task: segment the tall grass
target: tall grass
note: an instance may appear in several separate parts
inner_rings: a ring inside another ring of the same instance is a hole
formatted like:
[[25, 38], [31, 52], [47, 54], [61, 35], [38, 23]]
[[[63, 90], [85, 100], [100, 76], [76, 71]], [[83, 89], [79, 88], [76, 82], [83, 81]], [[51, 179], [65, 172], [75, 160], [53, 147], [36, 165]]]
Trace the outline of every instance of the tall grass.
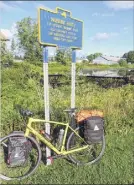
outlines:
[[[27, 179], [19, 182], [17, 181], [13, 181], [14, 184], [48, 184], [129, 184], [133, 182], [133, 133], [134, 111], [134, 86], [129, 84], [123, 87], [105, 89], [92, 82], [84, 82], [82, 83], [76, 82], [76, 106], [78, 110], [85, 109], [98, 109], [104, 111], [105, 125], [106, 147], [105, 154], [100, 162], [92, 166], [78, 167], [65, 160], [61, 159], [56, 160], [53, 165], [46, 167], [42, 161], [41, 164], [36, 173]], [[1, 136], [3, 136], [14, 130], [24, 129], [25, 127], [23, 120], [15, 106], [17, 104], [21, 105], [22, 108], [29, 109], [35, 113], [35, 117], [44, 118], [44, 109], [43, 88], [39, 82], [40, 76], [42, 73], [42, 68], [36, 66], [31, 64], [17, 64], [11, 68], [2, 70], [2, 100]], [[51, 120], [60, 121], [67, 121], [66, 114], [63, 110], [70, 107], [71, 97], [71, 90], [70, 86], [65, 86], [54, 89], [50, 88], [50, 110]], [[7, 184], [12, 182], [1, 182]]]
[[[15, 67], [8, 69], [2, 70], [2, 124], [7, 135], [12, 126], [8, 126], [14, 124], [18, 129], [21, 122], [23, 125], [23, 120], [18, 112], [15, 108], [15, 105], [18, 104], [25, 109], [31, 109], [35, 114], [35, 118], [40, 116], [44, 119], [44, 102], [43, 93], [44, 95], [43, 87], [39, 83], [41, 71], [40, 68], [36, 68], [35, 66], [28, 64], [22, 64], [19, 68]], [[93, 109], [100, 109], [104, 111], [105, 118], [106, 122], [106, 127], [108, 131], [114, 130], [120, 132], [120, 129], [124, 131], [128, 128], [132, 126], [133, 120], [134, 106], [134, 86], [129, 84], [121, 88], [115, 88], [105, 89], [99, 86], [92, 82], [87, 82], [79, 83], [79, 80], [76, 84], [76, 106], [79, 110], [84, 108]], [[70, 106], [71, 90], [71, 86], [64, 86], [54, 89], [50, 88], [50, 108], [51, 120], [62, 121], [67, 121], [65, 112], [62, 111]], [[6, 125], [9, 129], [5, 129]]]

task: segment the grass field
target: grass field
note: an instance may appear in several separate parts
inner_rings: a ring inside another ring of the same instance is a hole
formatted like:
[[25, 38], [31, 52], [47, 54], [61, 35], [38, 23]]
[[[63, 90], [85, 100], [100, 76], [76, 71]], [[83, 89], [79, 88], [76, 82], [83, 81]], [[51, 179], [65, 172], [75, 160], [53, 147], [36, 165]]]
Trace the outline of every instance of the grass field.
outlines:
[[20, 181], [14, 181], [8, 182], [2, 181], [2, 184], [132, 184], [133, 182], [133, 133], [131, 132], [126, 133], [128, 134], [114, 134], [106, 135], [106, 149], [103, 158], [97, 163], [93, 165], [89, 166], [77, 166], [69, 162], [65, 159], [56, 159], [52, 165], [50, 166], [45, 166], [43, 162], [42, 161], [37, 171], [30, 177], [24, 180]]
[[[77, 83], [76, 88], [76, 106], [80, 109], [86, 108], [91, 109], [100, 109], [104, 111], [105, 119], [106, 143], [106, 149], [103, 158], [97, 164], [90, 166], [76, 166], [64, 159], [56, 159], [52, 166], [45, 166], [42, 161], [36, 172], [30, 177], [24, 180], [10, 182], [2, 181], [1, 184], [132, 184], [133, 182], [133, 142], [134, 144], [133, 135], [134, 109], [134, 86], [129, 84], [123, 87], [106, 89], [99, 86], [91, 82], [88, 83], [84, 82], [81, 84]], [[24, 108], [29, 109], [35, 113], [35, 117], [44, 117], [43, 88], [39, 83], [39, 79], [37, 73], [41, 73], [42, 68], [28, 64], [19, 64], [9, 69], [2, 69], [2, 117], [1, 131], [3, 135], [8, 134], [13, 129], [13, 125], [17, 130], [25, 126], [22, 119], [14, 107], [15, 104], [19, 104]], [[62, 111], [70, 106], [70, 86], [67, 86], [54, 89], [50, 88], [50, 104], [51, 120], [60, 121], [65, 121], [65, 115]]]

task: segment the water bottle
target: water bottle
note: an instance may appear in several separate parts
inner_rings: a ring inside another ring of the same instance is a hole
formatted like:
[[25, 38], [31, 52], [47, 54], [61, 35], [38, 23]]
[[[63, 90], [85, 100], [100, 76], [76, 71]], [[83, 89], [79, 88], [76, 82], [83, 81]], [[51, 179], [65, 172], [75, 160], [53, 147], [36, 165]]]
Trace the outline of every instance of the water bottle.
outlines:
[[64, 129], [60, 129], [59, 133], [58, 142], [60, 148], [62, 143], [64, 133]]

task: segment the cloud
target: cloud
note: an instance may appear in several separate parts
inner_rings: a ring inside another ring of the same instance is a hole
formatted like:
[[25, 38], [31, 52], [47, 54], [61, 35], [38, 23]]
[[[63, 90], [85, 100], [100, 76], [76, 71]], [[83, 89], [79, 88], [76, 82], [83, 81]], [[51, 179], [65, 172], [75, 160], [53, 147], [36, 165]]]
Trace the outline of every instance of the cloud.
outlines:
[[12, 11], [16, 10], [23, 11], [25, 10], [20, 7], [20, 3], [23, 3], [20, 1], [13, 1], [15, 2], [11, 1], [7, 1], [3, 2], [5, 1], [0, 1], [0, 10], [6, 11], [10, 11], [14, 10]]
[[91, 15], [93, 16], [99, 16], [100, 14], [96, 12]]
[[100, 13], [96, 12], [91, 15], [94, 17], [99, 17], [97, 16], [101, 17], [99, 16], [106, 17], [110, 17], [114, 16], [114, 15], [113, 11], [112, 13]]
[[10, 29], [0, 29], [0, 30], [7, 38], [12, 39], [13, 36], [17, 33], [16, 24], [17, 23], [13, 23]]
[[16, 1], [16, 3], [21, 4], [24, 2], [22, 1]]
[[[11, 48], [12, 39], [14, 38], [14, 41], [17, 46], [18, 41], [16, 35], [17, 34], [16, 23], [13, 23], [10, 29], [0, 29], [1, 32], [9, 39], [11, 39], [6, 43], [7, 45], [7, 49], [10, 50]], [[19, 49], [16, 49], [16, 53], [17, 51]]]
[[108, 6], [108, 7], [113, 9], [116, 10], [125, 10], [134, 8], [134, 2], [132, 1], [107, 1], [103, 3]]
[[8, 29], [0, 29], [0, 31], [7, 37], [5, 38], [11, 39], [12, 38], [12, 34], [10, 30]]
[[114, 16], [114, 13], [103, 13], [102, 16], [105, 17], [110, 17]]
[[0, 10], [6, 10], [7, 11], [12, 9], [13, 7], [7, 4], [2, 1], [0, 1]]
[[46, 6], [42, 4], [36, 2], [34, 3], [35, 7], [36, 8], [38, 8], [40, 7], [53, 11], [55, 11], [49, 7]]
[[3, 36], [4, 34], [6, 38], [10, 40], [7, 42], [6, 41], [7, 49], [10, 50], [11, 48], [11, 42], [13, 35], [9, 29], [0, 29], [0, 30], [3, 34]]
[[128, 27], [124, 27], [123, 30], [128, 30], [129, 28]]
[[124, 27], [123, 29], [124, 33], [129, 33], [129, 27]]
[[93, 37], [89, 38], [92, 40], [106, 40], [110, 38], [118, 35], [118, 33], [114, 32], [110, 32], [112, 33], [98, 33]]

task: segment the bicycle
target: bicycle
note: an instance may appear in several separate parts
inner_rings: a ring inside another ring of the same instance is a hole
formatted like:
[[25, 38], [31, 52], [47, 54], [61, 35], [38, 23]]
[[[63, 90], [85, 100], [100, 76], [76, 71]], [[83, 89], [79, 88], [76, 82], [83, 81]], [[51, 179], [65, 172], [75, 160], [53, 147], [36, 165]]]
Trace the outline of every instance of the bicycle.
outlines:
[[[0, 149], [4, 151], [4, 158], [1, 162], [1, 165], [0, 178], [6, 180], [21, 180], [33, 174], [39, 165], [40, 162], [42, 157], [42, 146], [46, 146], [50, 148], [53, 152], [54, 156], [50, 157], [53, 159], [59, 157], [63, 157], [67, 156], [71, 161], [77, 165], [83, 165], [92, 164], [98, 161], [102, 156], [104, 152], [105, 148], [105, 139], [104, 135], [101, 143], [93, 144], [87, 144], [83, 137], [83, 125], [79, 125], [75, 128], [75, 109], [70, 109], [65, 111], [69, 113], [70, 122], [66, 123], [52, 121], [48, 121], [40, 119], [35, 119], [31, 117], [33, 113], [29, 111], [24, 111], [25, 114], [29, 119], [27, 124], [25, 133], [14, 132], [0, 139]], [[11, 167], [6, 162], [7, 158], [8, 152], [7, 153], [8, 147], [9, 139], [12, 139], [14, 137], [25, 137], [30, 144], [31, 147], [27, 155], [27, 160], [23, 166]], [[54, 124], [59, 127], [64, 127], [64, 132], [63, 137], [61, 143], [56, 145], [57, 140], [51, 138], [53, 138], [51, 133], [48, 138], [47, 136], [49, 135], [45, 135], [36, 130], [33, 125], [36, 123], [37, 124], [43, 124], [49, 123], [50, 125]], [[68, 138], [68, 134], [69, 132], [69, 136]], [[96, 150], [99, 149], [99, 151]]]

